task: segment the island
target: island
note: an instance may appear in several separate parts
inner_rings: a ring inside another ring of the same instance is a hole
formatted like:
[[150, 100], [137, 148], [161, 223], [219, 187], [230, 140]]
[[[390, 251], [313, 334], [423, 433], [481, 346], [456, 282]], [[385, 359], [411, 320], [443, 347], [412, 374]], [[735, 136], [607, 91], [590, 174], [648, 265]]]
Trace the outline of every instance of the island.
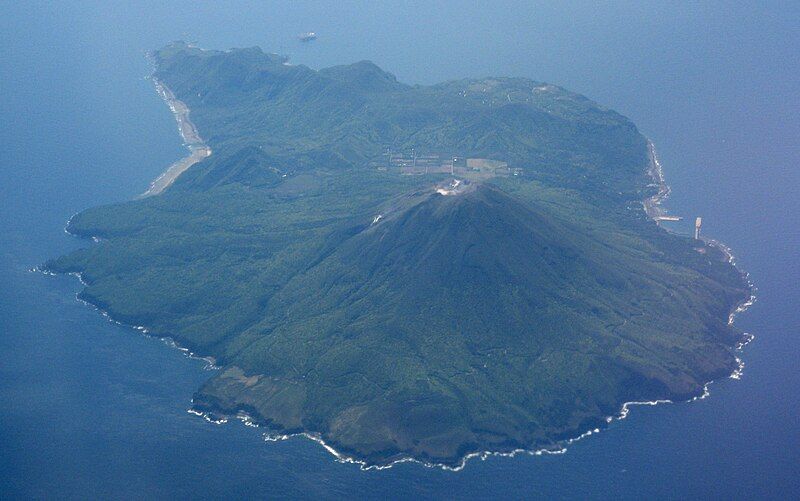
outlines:
[[85, 285], [79, 296], [118, 321], [174, 341], [198, 356], [210, 357], [220, 369], [193, 396], [192, 410], [216, 420], [236, 415], [265, 428], [273, 437], [306, 434], [343, 459], [377, 467], [408, 460], [457, 468], [475, 454], [554, 450], [626, 413], [628, 403], [691, 399], [703, 395], [708, 382], [737, 372], [736, 348], [747, 338], [731, 324], [731, 314], [750, 297], [750, 286], [723, 246], [667, 231], [651, 216], [667, 191], [650, 143], [626, 117], [557, 86], [521, 78], [464, 79], [429, 86], [407, 85], [369, 61], [315, 70], [255, 48], [215, 51], [175, 42], [153, 53], [155, 82], [177, 117], [192, 154], [140, 198], [82, 211], [69, 220], [68, 232], [97, 242], [42, 265], [47, 272], [80, 274]]

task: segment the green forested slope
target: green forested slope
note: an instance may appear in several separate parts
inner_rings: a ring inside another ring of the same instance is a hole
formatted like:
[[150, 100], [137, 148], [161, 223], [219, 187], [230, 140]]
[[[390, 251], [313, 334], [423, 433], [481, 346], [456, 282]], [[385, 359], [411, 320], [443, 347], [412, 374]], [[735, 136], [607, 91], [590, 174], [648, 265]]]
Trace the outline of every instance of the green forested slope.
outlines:
[[[743, 279], [716, 248], [665, 232], [646, 218], [637, 201], [648, 194], [646, 141], [626, 118], [562, 89], [523, 79], [464, 80], [427, 87], [404, 85], [369, 62], [315, 71], [251, 49], [216, 52], [174, 44], [156, 53], [156, 76], [190, 107], [192, 119], [215, 153], [187, 171], [162, 195], [87, 210], [74, 217], [68, 229], [77, 235], [101, 237], [104, 241], [47, 263], [48, 270], [81, 273], [88, 285], [81, 295], [126, 323], [146, 326], [153, 334], [173, 337], [197, 353], [213, 356], [225, 367], [194, 396], [197, 408], [219, 413], [244, 410], [278, 430], [319, 433], [334, 446], [368, 462], [380, 463], [405, 456], [451, 463], [470, 451], [546, 446], [601, 424], [626, 401], [697, 396], [706, 381], [728, 374], [737, 366], [731, 349], [741, 336], [726, 324], [729, 311], [748, 293]], [[387, 147], [439, 151], [503, 160], [524, 168], [524, 175], [468, 185], [456, 195], [439, 195], [433, 187], [448, 180], [443, 175], [409, 176], [367, 167]]]

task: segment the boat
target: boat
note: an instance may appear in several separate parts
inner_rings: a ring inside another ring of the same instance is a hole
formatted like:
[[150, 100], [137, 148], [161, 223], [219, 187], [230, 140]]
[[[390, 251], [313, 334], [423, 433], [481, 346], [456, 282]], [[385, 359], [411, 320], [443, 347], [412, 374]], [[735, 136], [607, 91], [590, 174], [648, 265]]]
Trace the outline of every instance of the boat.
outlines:
[[317, 39], [317, 34], [314, 32], [303, 32], [305, 33], [301, 33], [298, 37], [301, 42], [309, 42], [314, 40]]

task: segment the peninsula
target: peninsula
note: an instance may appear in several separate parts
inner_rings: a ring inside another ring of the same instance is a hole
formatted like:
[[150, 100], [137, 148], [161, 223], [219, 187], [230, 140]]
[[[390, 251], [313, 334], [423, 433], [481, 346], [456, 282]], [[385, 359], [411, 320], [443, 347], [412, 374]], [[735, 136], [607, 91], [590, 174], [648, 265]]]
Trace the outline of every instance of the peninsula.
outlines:
[[718, 246], [666, 232], [652, 219], [667, 190], [650, 145], [626, 117], [557, 86], [520, 78], [463, 79], [430, 86], [407, 85], [368, 61], [314, 71], [255, 48], [212, 51], [174, 43], [154, 53], [156, 82], [179, 120], [185, 141], [199, 152], [152, 186], [148, 197], [85, 210], [70, 220], [68, 232], [101, 240], [43, 265], [48, 271], [80, 273], [86, 285], [80, 296], [115, 319], [172, 339], [198, 355], [213, 357], [220, 370], [193, 395], [193, 410], [216, 419], [239, 414], [277, 435], [307, 434], [342, 457], [375, 467], [407, 459], [452, 466], [483, 451], [552, 450], [626, 412], [628, 401], [686, 400], [703, 394], [708, 381], [731, 375], [738, 367], [735, 349], [745, 338], [729, 321], [729, 315], [750, 296], [748, 283]]

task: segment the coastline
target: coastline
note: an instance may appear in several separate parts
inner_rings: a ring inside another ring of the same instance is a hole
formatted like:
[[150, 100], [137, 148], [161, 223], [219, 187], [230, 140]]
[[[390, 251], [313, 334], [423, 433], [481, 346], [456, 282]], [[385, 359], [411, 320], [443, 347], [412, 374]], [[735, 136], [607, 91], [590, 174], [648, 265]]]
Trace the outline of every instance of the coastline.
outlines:
[[[470, 452], [451, 462], [429, 462], [409, 456], [400, 456], [382, 463], [370, 463], [336, 449], [336, 444], [327, 443], [319, 433], [311, 432], [283, 433], [279, 430], [266, 431], [263, 435], [264, 441], [276, 441], [301, 436], [317, 442], [339, 462], [357, 464], [361, 470], [380, 470], [389, 468], [399, 463], [412, 462], [431, 468], [439, 468], [449, 471], [461, 471], [470, 459], [478, 458], [485, 460], [492, 456], [513, 457], [522, 453], [531, 455], [564, 454], [568, 446], [581, 439], [600, 432], [615, 421], [625, 419], [634, 405], [652, 406], [667, 403], [690, 402], [710, 396], [709, 385], [723, 379], [740, 379], [745, 363], [737, 355], [736, 360], [737, 366], [729, 375], [713, 379], [705, 383], [700, 393], [687, 399], [674, 400], [666, 399], [624, 402], [614, 415], [597, 418], [602, 423], [584, 432], [576, 432], [575, 436], [555, 441], [552, 445], [541, 448], [518, 448], [503, 450]], [[206, 361], [206, 370], [219, 369], [213, 358], [195, 354], [172, 337], [154, 334], [144, 326], [125, 323], [115, 319], [112, 313], [77, 293], [76, 299], [93, 307], [111, 322], [130, 327], [149, 337], [155, 337], [178, 349], [188, 357]], [[641, 201], [648, 216], [655, 219], [652, 214], [663, 214], [664, 210], [660, 205], [668, 197], [670, 190], [664, 179], [663, 171], [657, 159], [653, 144], [648, 139], [648, 148], [651, 160], [647, 172], [658, 185], [658, 193]], [[188, 413], [199, 416], [214, 424], [222, 424], [236, 418], [247, 426], [269, 428], [269, 424], [243, 411], [227, 413], [197, 406], [193, 398]], [[745, 311], [755, 300], [754, 289], [751, 282], [747, 279], [751, 289], [750, 297], [739, 302], [729, 314], [728, 325], [733, 324], [736, 314]], [[733, 255], [728, 247], [714, 240], [704, 239], [707, 244], [719, 248], [725, 255], [732, 266], [736, 266]], [[755, 337], [745, 333], [740, 342], [733, 347], [733, 351], [740, 351]], [[76, 276], [83, 285], [87, 285], [80, 272], [67, 273]], [[35, 268], [30, 271], [40, 271], [46, 274], [56, 274], [46, 269]], [[65, 233], [76, 236], [68, 230], [72, 216], [65, 227]], [[745, 279], [747, 274], [739, 270]]]
[[[453, 463], [429, 462], [409, 456], [403, 456], [385, 463], [371, 463], [337, 450], [334, 444], [326, 442], [319, 433], [311, 432], [282, 433], [278, 430], [266, 431], [261, 435], [265, 442], [275, 442], [300, 437], [314, 441], [320, 445], [340, 463], [358, 465], [361, 471], [384, 470], [403, 463], [415, 463], [428, 468], [438, 468], [446, 471], [457, 472], [463, 470], [469, 461], [477, 458], [484, 461], [492, 457], [507, 457], [512, 458], [520, 454], [535, 456], [565, 454], [569, 446], [584, 438], [599, 433], [615, 421], [620, 421], [628, 417], [633, 406], [655, 406], [661, 404], [688, 403], [707, 398], [710, 394], [709, 386], [718, 381], [726, 379], [740, 379], [745, 366], [744, 361], [737, 357], [737, 367], [729, 376], [712, 380], [705, 383], [701, 394], [682, 400], [661, 399], [652, 401], [631, 401], [623, 403], [618, 413], [604, 418], [604, 424], [587, 430], [573, 437], [557, 441], [554, 446], [533, 449], [519, 448], [504, 451], [500, 450], [475, 451], [466, 454]], [[81, 296], [79, 292], [75, 294], [77, 301], [96, 310], [111, 323], [132, 329], [147, 337], [158, 339], [170, 347], [176, 349], [188, 358], [205, 362], [204, 370], [209, 371], [222, 369], [213, 357], [200, 355], [183, 346], [171, 336], [163, 336], [153, 333], [144, 326], [125, 323], [115, 319], [111, 313]], [[236, 420], [249, 427], [270, 429], [268, 425], [244, 411], [239, 411], [234, 414], [223, 413], [204, 410], [196, 407], [193, 398], [187, 413], [200, 417], [211, 424], [220, 425]], [[756, 337], [750, 334], [745, 334], [745, 338], [734, 347], [735, 351], [739, 352]], [[746, 301], [739, 305], [730, 315], [731, 324], [736, 314], [745, 311], [752, 301]], [[53, 276], [58, 274], [35, 266], [31, 271]], [[76, 277], [83, 286], [87, 285], [80, 272], [71, 272], [66, 274]], [[69, 235], [75, 235], [65, 230]]]
[[[147, 327], [121, 321], [114, 318], [113, 313], [106, 310], [82, 296], [82, 290], [74, 294], [77, 301], [93, 309], [110, 322], [119, 326], [126, 327], [138, 332], [146, 337], [160, 340], [168, 346], [181, 352], [189, 359], [205, 361], [204, 370], [217, 370], [222, 367], [216, 365], [215, 357], [201, 355], [192, 351], [187, 347], [181, 344], [180, 340], [172, 336], [164, 336], [153, 333]], [[84, 287], [91, 285], [84, 278], [82, 272], [54, 272], [43, 266], [34, 266], [27, 271], [34, 273], [41, 273], [48, 276], [67, 275], [77, 278], [80, 284]], [[76, 212], [68, 220], [63, 230], [65, 234], [82, 239], [89, 239], [95, 244], [102, 242], [101, 238], [94, 236], [84, 236], [73, 233], [69, 230], [70, 223], [80, 212]]]
[[[515, 457], [518, 453], [539, 456], [547, 454], [563, 454], [567, 452], [567, 447], [581, 439], [600, 432], [614, 422], [626, 419], [634, 406], [654, 406], [662, 404], [688, 403], [704, 399], [710, 396], [710, 384], [726, 379], [741, 379], [746, 364], [739, 356], [735, 356], [736, 368], [726, 376], [715, 378], [705, 382], [700, 393], [686, 399], [660, 399], [649, 401], [632, 401], [624, 402], [616, 414], [602, 418], [604, 422], [602, 426], [592, 428], [573, 437], [556, 441], [553, 447], [533, 449], [518, 448], [505, 451], [477, 451], [466, 454], [452, 464], [423, 461], [410, 456], [404, 456], [388, 461], [384, 464], [372, 464], [336, 449], [334, 444], [326, 442], [319, 433], [306, 432], [282, 433], [278, 430], [263, 432], [264, 441], [281, 441], [296, 437], [303, 437], [318, 443], [341, 463], [357, 464], [362, 471], [387, 469], [397, 464], [412, 462], [430, 468], [436, 468], [456, 472], [465, 468], [468, 461], [475, 458], [485, 460], [491, 457]], [[657, 193], [641, 201], [646, 215], [662, 228], [657, 218], [668, 213], [662, 205], [671, 193], [671, 188], [667, 183], [653, 143], [649, 138], [647, 143], [650, 162], [646, 172], [658, 188]], [[738, 268], [731, 249], [717, 240], [704, 238], [703, 242], [718, 249], [725, 255], [727, 262], [739, 272], [747, 284], [750, 294], [734, 306], [728, 316], [728, 325], [733, 325], [736, 315], [747, 310], [756, 300], [755, 287], [748, 273]], [[193, 398], [192, 405], [186, 412], [201, 417], [211, 423], [221, 425], [232, 419], [240, 420], [245, 426], [270, 428], [268, 424], [262, 424], [260, 419], [240, 410], [235, 413], [217, 412], [196, 406]], [[742, 352], [745, 346], [754, 340], [755, 336], [749, 333], [742, 333], [742, 339], [733, 346], [732, 350], [737, 353]]]
[[190, 154], [171, 165], [151, 183], [149, 187], [140, 197], [146, 197], [160, 194], [166, 189], [184, 172], [192, 166], [213, 154], [211, 148], [203, 142], [196, 127], [190, 120], [190, 110], [186, 104], [178, 99], [170, 89], [153, 75], [152, 79], [158, 93], [170, 109], [178, 125], [179, 132], [184, 144], [189, 150]]
[[[662, 205], [668, 198], [671, 193], [671, 188], [666, 182], [661, 163], [658, 159], [654, 143], [647, 138], [648, 154], [650, 162], [648, 167], [647, 173], [658, 187], [658, 192], [654, 195], [643, 200], [642, 205], [647, 216], [667, 231], [673, 233], [670, 229], [662, 227], [658, 218], [667, 214], [667, 210]], [[757, 290], [748, 272], [739, 267], [731, 248], [722, 242], [716, 239], [705, 237], [701, 235], [700, 240], [707, 245], [720, 251], [725, 257], [728, 263], [738, 271], [747, 285], [750, 292], [749, 297], [739, 302], [730, 313], [728, 319], [728, 325], [733, 325], [735, 315], [745, 311], [755, 303]], [[750, 334], [745, 333], [745, 338], [749, 337], [739, 349], [750, 342], [755, 337]]]
[[[112, 313], [102, 308], [98, 305], [82, 297], [80, 292], [76, 292], [75, 297], [78, 302], [90, 307], [96, 311], [108, 321], [116, 325], [134, 330], [146, 337], [160, 340], [169, 347], [177, 350], [184, 354], [188, 359], [204, 361], [205, 365], [202, 370], [219, 370], [221, 367], [217, 365], [214, 357], [201, 355], [193, 352], [173, 337], [154, 334], [145, 326], [126, 323], [118, 320], [114, 318]], [[85, 287], [89, 285], [85, 280], [80, 272], [57, 273], [37, 266], [30, 269], [27, 271], [41, 273], [48, 276], [56, 276], [61, 274], [71, 276], [77, 278], [80, 284]], [[78, 236], [71, 233], [65, 229], [66, 233], [73, 236]]]
[[665, 180], [662, 166], [658, 159], [654, 143], [648, 138], [647, 143], [649, 163], [646, 173], [653, 180], [653, 184], [658, 186], [658, 190], [656, 194], [646, 198], [641, 202], [647, 216], [658, 223], [658, 217], [664, 216], [667, 211], [661, 206], [671, 193], [671, 189]]
[[[507, 457], [512, 458], [520, 454], [535, 456], [565, 454], [570, 446], [580, 440], [600, 432], [607, 428], [615, 421], [620, 421], [628, 417], [633, 406], [654, 406], [662, 404], [689, 403], [707, 398], [711, 395], [709, 388], [711, 384], [726, 379], [740, 380], [745, 366], [744, 360], [736, 356], [737, 367], [730, 375], [711, 380], [705, 383], [700, 394], [684, 400], [661, 399], [650, 401], [631, 401], [623, 403], [618, 413], [605, 417], [602, 425], [591, 428], [573, 437], [556, 441], [552, 447], [532, 448], [516, 448], [508, 450], [492, 450], [476, 451], [465, 454], [452, 463], [424, 461], [410, 456], [404, 456], [382, 463], [370, 463], [336, 449], [336, 445], [325, 441], [319, 432], [310, 432], [283, 433], [279, 431], [266, 431], [261, 435], [266, 442], [275, 442], [300, 437], [314, 441], [320, 445], [340, 463], [358, 465], [360, 470], [364, 471], [388, 469], [398, 464], [407, 463], [415, 463], [427, 468], [438, 468], [446, 471], [457, 472], [463, 470], [469, 461], [477, 458], [484, 461], [491, 457]], [[200, 417], [211, 424], [222, 425], [236, 419], [248, 427], [269, 429], [269, 424], [264, 423], [261, 419], [241, 410], [235, 413], [216, 412], [207, 410], [195, 405], [194, 398], [187, 413]], [[751, 334], [746, 334], [744, 340], [736, 344], [735, 351], [740, 351], [755, 338]]]

